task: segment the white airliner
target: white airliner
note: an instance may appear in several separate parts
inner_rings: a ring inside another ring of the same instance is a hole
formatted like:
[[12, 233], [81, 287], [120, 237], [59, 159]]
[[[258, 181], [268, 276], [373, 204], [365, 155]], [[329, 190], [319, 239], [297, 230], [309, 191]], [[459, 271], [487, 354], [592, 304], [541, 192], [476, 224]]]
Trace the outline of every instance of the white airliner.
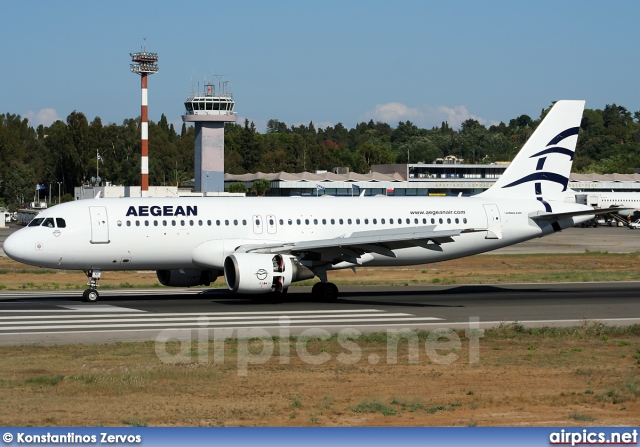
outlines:
[[592, 192], [590, 193], [575, 193], [576, 202], [590, 205], [595, 208], [617, 208], [617, 213], [625, 218], [629, 215], [634, 216], [640, 209], [640, 192]]
[[504, 173], [491, 189], [472, 197], [307, 197], [303, 198], [269, 197], [128, 198], [82, 200], [58, 205], [43, 211], [28, 226], [7, 237], [3, 249], [10, 258], [23, 263], [55, 269], [83, 270], [90, 280], [82, 298], [92, 302], [98, 300], [97, 283], [103, 270], [156, 270], [159, 281], [166, 286], [185, 286], [208, 285], [223, 273], [230, 291], [241, 293], [285, 293], [292, 282], [318, 277], [320, 281], [312, 289], [314, 299], [333, 300], [338, 297], [338, 288], [327, 280], [327, 271], [362, 266], [390, 266], [424, 264], [474, 255], [553, 233], [594, 217], [599, 212], [588, 206], [564, 201], [585, 101], [558, 101]]

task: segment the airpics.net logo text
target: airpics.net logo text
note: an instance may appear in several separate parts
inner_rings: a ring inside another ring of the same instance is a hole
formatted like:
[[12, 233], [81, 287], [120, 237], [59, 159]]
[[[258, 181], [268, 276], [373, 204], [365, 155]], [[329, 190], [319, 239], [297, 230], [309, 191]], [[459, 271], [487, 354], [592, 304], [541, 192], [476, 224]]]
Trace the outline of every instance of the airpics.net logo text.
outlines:
[[[187, 364], [192, 363], [222, 365], [228, 362], [236, 362], [238, 376], [247, 376], [250, 366], [263, 364], [276, 357], [279, 364], [290, 364], [294, 355], [305, 364], [318, 366], [334, 360], [343, 365], [355, 365], [362, 361], [374, 366], [382, 361], [388, 364], [399, 364], [399, 356], [410, 365], [422, 362], [443, 365], [448, 365], [458, 361], [467, 361], [472, 365], [480, 362], [480, 339], [484, 334], [484, 330], [479, 328], [479, 318], [471, 318], [466, 329], [460, 332], [447, 328], [434, 329], [425, 335], [408, 328], [388, 329], [383, 333], [386, 344], [384, 353], [373, 352], [365, 355], [360, 344], [363, 333], [355, 328], [343, 328], [335, 334], [336, 347], [329, 350], [309, 348], [313, 342], [327, 342], [334, 336], [324, 328], [308, 328], [292, 336], [291, 319], [285, 316], [279, 318], [279, 328], [271, 332], [261, 328], [211, 328], [209, 318], [201, 315], [198, 319], [199, 329], [168, 328], [161, 331], [155, 339], [155, 351], [161, 362], [169, 364]], [[226, 350], [228, 342], [234, 342], [234, 349]], [[406, 356], [398, 353], [406, 348]], [[464, 340], [466, 344], [466, 353], [462, 349]]]

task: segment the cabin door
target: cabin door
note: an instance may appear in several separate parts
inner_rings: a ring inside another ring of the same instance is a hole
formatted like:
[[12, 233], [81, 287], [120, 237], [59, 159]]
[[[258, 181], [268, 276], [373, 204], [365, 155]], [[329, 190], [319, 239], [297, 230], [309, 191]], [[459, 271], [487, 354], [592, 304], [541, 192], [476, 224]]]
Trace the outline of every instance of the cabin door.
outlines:
[[487, 218], [487, 232], [486, 239], [502, 239], [502, 230], [500, 217], [499, 210], [496, 204], [485, 204], [484, 206]]
[[110, 242], [106, 207], [102, 206], [89, 206], [91, 222], [91, 244], [104, 244]]

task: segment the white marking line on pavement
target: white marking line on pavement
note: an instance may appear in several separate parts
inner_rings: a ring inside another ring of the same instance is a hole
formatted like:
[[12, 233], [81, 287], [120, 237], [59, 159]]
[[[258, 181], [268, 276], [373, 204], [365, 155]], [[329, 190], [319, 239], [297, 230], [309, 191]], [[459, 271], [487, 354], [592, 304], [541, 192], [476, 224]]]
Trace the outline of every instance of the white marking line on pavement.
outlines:
[[[0, 329], [4, 331], [19, 330], [65, 329], [107, 328], [124, 328], [147, 327], [156, 327], [161, 325], [159, 324], [150, 323], [144, 324], [115, 324], [77, 325], [32, 326], [13, 326], [1, 327]], [[443, 320], [435, 317], [419, 317], [411, 318], [404, 317], [400, 318], [375, 318], [353, 319], [329, 319], [325, 320], [321, 319], [299, 320], [290, 323], [339, 323], [362, 322], [376, 322], [381, 323], [395, 321], [426, 321]], [[215, 322], [208, 322], [206, 326], [201, 326], [198, 322], [181, 323], [177, 322], [170, 325], [170, 327], [183, 326], [192, 326], [206, 328], [212, 326], [217, 326], [233, 324], [233, 321]], [[259, 325], [264, 324], [279, 324], [279, 321], [267, 320], [262, 321], [253, 321], [244, 323], [245, 324]], [[281, 327], [294, 327], [290, 325], [280, 326]], [[244, 324], [241, 321], [237, 324]]]
[[[165, 316], [218, 316], [237, 315], [241, 316], [246, 315], [281, 315], [286, 316], [291, 315], [318, 314], [359, 313], [367, 312], [372, 313], [384, 313], [384, 310], [376, 309], [342, 309], [340, 310], [320, 310], [298, 311], [258, 311], [236, 312], [201, 312], [179, 313], [154, 313], [148, 312], [148, 314], [158, 317]], [[0, 310], [0, 313], [21, 313], [25, 312], [34, 313], [53, 313], [58, 315], [46, 316], [35, 316], [38, 318], [58, 318], [62, 317], [69, 318], [89, 318], [95, 316], [91, 314], [78, 314], [70, 313], [65, 310], [53, 309], [55, 310]], [[0, 317], [0, 320], [10, 319], [31, 318], [36, 318], [33, 316], [12, 316], [10, 317]], [[115, 314], [113, 315], [99, 315], [102, 317], [123, 317], [127, 315]], [[140, 316], [137, 313], [131, 316]], [[64, 316], [59, 314], [67, 312]]]
[[60, 307], [71, 310], [78, 311], [86, 311], [99, 313], [116, 312], [120, 312], [124, 313], [129, 312], [134, 312], [138, 313], [147, 311], [135, 309], [116, 306], [103, 304], [104, 305], [92, 305], [90, 308], [86, 305], [57, 305]]
[[[142, 317], [138, 314], [129, 316], [119, 315], [112, 315], [116, 318], [106, 318], [102, 315], [98, 316], [90, 315], [79, 323], [137, 322], [172, 321], [192, 321], [197, 324], [202, 316], [187, 316], [163, 317], [157, 318], [155, 314], [144, 314], [147, 316]], [[71, 318], [66, 318], [66, 316], [32, 316], [23, 324], [46, 324], [70, 323], [74, 324], [77, 317]], [[259, 315], [253, 315], [249, 316], [219, 316], [211, 319], [207, 318], [208, 321], [243, 320], [256, 320], [265, 319], [267, 316]], [[354, 318], [369, 317], [373, 314], [353, 314], [341, 315], [331, 314], [326, 315], [318, 314], [312, 316], [315, 318]], [[0, 323], [0, 329], [5, 325], [19, 323], [15, 320], [23, 320], [28, 317], [4, 317]], [[411, 317], [416, 315], [404, 313], [386, 313], [383, 315], [378, 314], [373, 316], [377, 318], [396, 317]], [[290, 321], [309, 317], [306, 315], [293, 315], [289, 316], [284, 314], [279, 317], [289, 318]], [[59, 318], [52, 322], [51, 318]], [[120, 317], [131, 317], [129, 318], [118, 318]]]

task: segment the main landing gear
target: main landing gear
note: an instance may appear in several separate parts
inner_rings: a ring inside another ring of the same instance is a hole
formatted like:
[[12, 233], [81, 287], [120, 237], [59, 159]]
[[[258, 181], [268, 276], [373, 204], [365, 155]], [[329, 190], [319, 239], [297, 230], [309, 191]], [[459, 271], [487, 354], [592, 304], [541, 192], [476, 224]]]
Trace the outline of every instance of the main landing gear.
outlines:
[[99, 294], [97, 290], [98, 285], [97, 283], [101, 276], [101, 271], [98, 269], [91, 269], [84, 272], [89, 279], [89, 281], [87, 284], [90, 288], [83, 292], [83, 301], [88, 302], [97, 302], [99, 299]]
[[327, 282], [319, 282], [314, 285], [312, 289], [312, 295], [315, 300], [319, 301], [332, 302], [337, 300], [339, 293], [337, 286], [335, 284]]

